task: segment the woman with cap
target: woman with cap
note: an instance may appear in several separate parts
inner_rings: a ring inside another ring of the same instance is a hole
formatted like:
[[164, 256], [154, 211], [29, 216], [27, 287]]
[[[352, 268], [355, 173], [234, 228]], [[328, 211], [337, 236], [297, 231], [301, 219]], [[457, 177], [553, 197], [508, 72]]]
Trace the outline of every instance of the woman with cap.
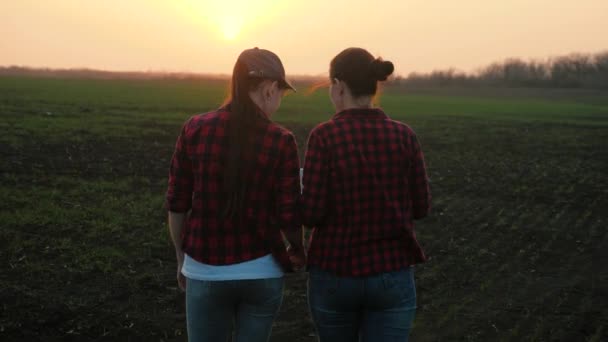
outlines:
[[[243, 51], [236, 61], [231, 81], [230, 96], [223, 106], [217, 110], [191, 117], [184, 125], [178, 138], [171, 162], [168, 188], [165, 205], [169, 212], [169, 227], [177, 257], [177, 278], [179, 287], [186, 292], [186, 310], [189, 341], [226, 341], [234, 329], [235, 341], [267, 341], [271, 331], [271, 326], [281, 304], [284, 272], [303, 266], [304, 260], [301, 237], [301, 223], [297, 221], [296, 202], [300, 193], [299, 162], [296, 141], [293, 134], [271, 121], [270, 116], [279, 108], [284, 91], [294, 89], [285, 79], [285, 71], [278, 56], [267, 50], [255, 48]], [[284, 237], [289, 241], [290, 255], [285, 246]]]
[[336, 55], [330, 63], [330, 96], [337, 112], [332, 119], [317, 126], [310, 132], [305, 160], [303, 180], [303, 193], [299, 204], [304, 224], [313, 228], [308, 255], [309, 283], [308, 295], [310, 308], [320, 341], [407, 341], [414, 317], [416, 300], [413, 265], [425, 261], [425, 256], [416, 238], [413, 220], [425, 217], [430, 209], [430, 197], [423, 155], [416, 134], [405, 124], [392, 120], [380, 109], [372, 106], [379, 82], [386, 80], [394, 68], [392, 63], [372, 56], [368, 51], [358, 48], [349, 48]]

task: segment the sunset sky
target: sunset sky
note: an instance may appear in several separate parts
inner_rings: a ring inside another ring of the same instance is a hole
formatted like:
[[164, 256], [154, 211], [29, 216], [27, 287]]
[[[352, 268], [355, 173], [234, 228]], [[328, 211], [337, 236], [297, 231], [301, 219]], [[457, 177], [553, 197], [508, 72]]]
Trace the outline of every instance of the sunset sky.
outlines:
[[105, 70], [184, 71], [211, 73], [229, 73], [239, 52], [246, 48], [257, 46], [275, 51], [284, 62], [288, 74], [324, 74], [331, 58], [344, 48], [352, 46], [364, 47], [374, 54], [393, 61], [399, 74], [452, 67], [466, 71], [509, 57], [540, 58], [577, 52], [591, 53], [608, 50], [608, 0], [366, 0], [319, 0], [297, 1], [261, 0], [257, 1], [237, 0], [210, 1], [206, 0], [0, 0], [0, 66], [14, 65], [59, 68], [85, 67]]

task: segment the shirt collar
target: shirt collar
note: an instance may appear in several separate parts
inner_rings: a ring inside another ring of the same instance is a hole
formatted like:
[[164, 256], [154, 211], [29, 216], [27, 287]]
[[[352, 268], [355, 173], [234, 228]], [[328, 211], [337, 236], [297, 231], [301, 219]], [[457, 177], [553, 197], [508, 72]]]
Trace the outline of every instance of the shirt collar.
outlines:
[[379, 108], [351, 108], [339, 112], [334, 115], [332, 119], [342, 119], [355, 118], [376, 119], [388, 119], [388, 116]]

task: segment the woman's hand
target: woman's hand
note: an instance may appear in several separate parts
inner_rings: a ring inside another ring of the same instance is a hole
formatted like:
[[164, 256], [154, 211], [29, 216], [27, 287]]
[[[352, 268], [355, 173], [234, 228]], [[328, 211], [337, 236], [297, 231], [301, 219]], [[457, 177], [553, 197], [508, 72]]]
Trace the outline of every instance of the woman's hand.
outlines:
[[291, 245], [290, 245], [287, 250], [289, 257], [289, 259], [293, 266], [294, 270], [295, 271], [299, 271], [305, 267], [306, 263], [306, 257], [305, 253], [304, 248], [301, 247], [295, 248]]
[[184, 252], [180, 251], [181, 252], [176, 252], [177, 262], [177, 280], [179, 288], [183, 291], [187, 290], [186, 289], [186, 279], [184, 275], [181, 272], [184, 260]]

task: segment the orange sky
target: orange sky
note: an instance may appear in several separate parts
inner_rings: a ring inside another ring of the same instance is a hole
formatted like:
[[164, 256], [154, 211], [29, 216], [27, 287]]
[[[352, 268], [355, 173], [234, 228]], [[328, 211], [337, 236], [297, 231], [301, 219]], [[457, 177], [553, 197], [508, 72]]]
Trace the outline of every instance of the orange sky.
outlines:
[[306, 1], [272, 0], [103, 0], [0, 0], [0, 65], [18, 65], [60, 68], [83, 67], [112, 70], [189, 71], [215, 73], [229, 73], [239, 52], [245, 48], [257, 46], [273, 50], [281, 57], [289, 74], [321, 74], [326, 72], [331, 58], [345, 47], [359, 46], [393, 61], [399, 74], [451, 67], [466, 71], [509, 57], [541, 58], [574, 52], [595, 52], [608, 50], [608, 0], [366, 0], [310, 0]]

